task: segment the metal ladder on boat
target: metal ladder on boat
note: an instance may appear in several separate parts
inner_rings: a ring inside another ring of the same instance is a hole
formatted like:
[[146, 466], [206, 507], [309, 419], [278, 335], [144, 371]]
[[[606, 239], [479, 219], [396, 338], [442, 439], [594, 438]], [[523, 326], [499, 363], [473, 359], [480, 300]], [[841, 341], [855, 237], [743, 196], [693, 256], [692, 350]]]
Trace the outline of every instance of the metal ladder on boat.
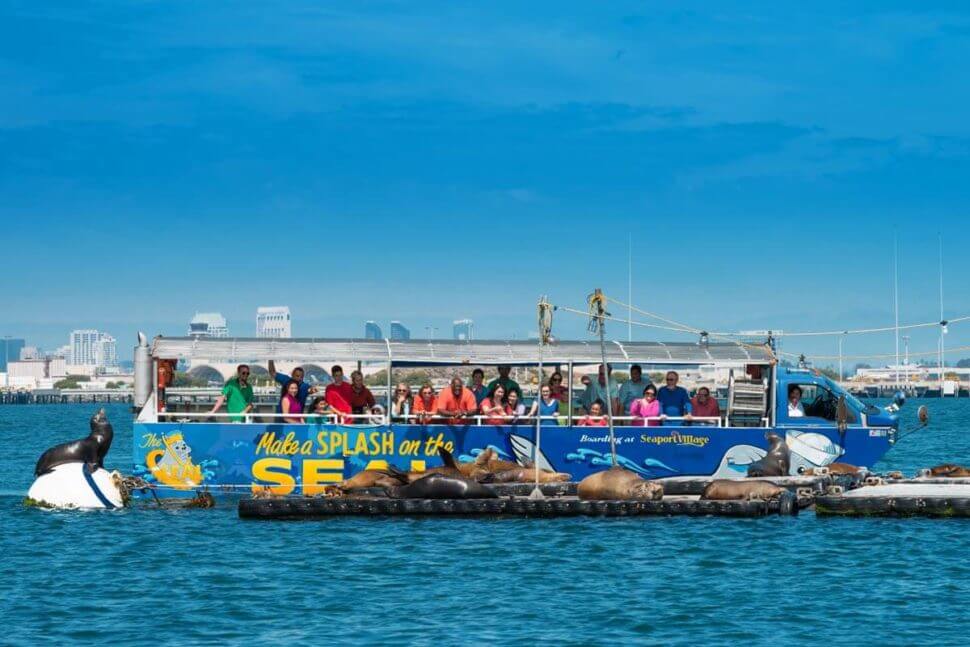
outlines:
[[768, 393], [767, 380], [759, 380], [736, 378], [732, 369], [730, 376], [727, 407], [727, 426], [742, 427], [756, 427], [761, 426], [763, 417], [767, 415]]

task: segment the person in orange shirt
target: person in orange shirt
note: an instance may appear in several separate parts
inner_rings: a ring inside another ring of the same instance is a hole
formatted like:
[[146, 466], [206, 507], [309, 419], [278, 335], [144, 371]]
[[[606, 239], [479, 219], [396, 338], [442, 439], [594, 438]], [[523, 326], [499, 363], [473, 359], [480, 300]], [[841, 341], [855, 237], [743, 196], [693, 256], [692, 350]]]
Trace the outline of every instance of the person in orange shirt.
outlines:
[[425, 384], [420, 388], [418, 396], [414, 400], [412, 408], [412, 413], [415, 417], [414, 424], [429, 424], [438, 410], [437, 401], [433, 388], [430, 384]]
[[448, 424], [456, 425], [469, 423], [471, 418], [476, 414], [478, 407], [473, 391], [464, 386], [461, 377], [455, 376], [451, 381], [449, 389], [445, 390], [439, 395], [437, 405], [439, 415], [443, 416], [448, 418]]

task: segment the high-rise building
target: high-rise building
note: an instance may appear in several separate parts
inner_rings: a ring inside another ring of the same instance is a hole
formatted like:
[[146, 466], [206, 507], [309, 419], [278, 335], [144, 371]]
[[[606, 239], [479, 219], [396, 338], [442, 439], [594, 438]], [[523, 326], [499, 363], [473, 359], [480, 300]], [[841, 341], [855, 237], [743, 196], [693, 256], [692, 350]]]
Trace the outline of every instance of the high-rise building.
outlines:
[[188, 335], [193, 338], [215, 337], [220, 338], [228, 337], [228, 332], [226, 320], [220, 313], [196, 313], [193, 317], [189, 324]]
[[91, 329], [73, 330], [70, 335], [70, 349], [68, 363], [72, 365], [85, 366], [93, 366], [101, 368], [113, 367], [117, 366], [117, 348], [115, 338], [106, 333]]
[[271, 307], [257, 307], [256, 336], [262, 338], [289, 338], [292, 336], [291, 331], [291, 316], [288, 306], [275, 306]]
[[395, 341], [410, 340], [410, 330], [398, 321], [391, 321], [390, 326], [390, 339]]
[[8, 361], [18, 361], [20, 357], [20, 352], [25, 346], [25, 339], [16, 339], [8, 337], [2, 337], [0, 340], [0, 372], [6, 372]]
[[42, 350], [35, 346], [24, 346], [19, 353], [19, 359], [22, 361], [43, 359], [44, 357]]
[[366, 321], [364, 328], [364, 335], [365, 339], [374, 340], [378, 340], [383, 339], [383, 334], [379, 325], [373, 321]]
[[453, 320], [453, 339], [456, 340], [468, 341], [472, 340], [472, 332], [474, 324], [473, 320], [469, 319]]

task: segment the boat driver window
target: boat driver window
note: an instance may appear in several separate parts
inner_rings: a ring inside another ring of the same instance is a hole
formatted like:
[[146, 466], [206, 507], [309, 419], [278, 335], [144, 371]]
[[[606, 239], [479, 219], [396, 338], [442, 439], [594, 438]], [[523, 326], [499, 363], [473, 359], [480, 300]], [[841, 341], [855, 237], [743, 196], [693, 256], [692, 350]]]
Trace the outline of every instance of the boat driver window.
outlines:
[[[789, 386], [788, 411], [789, 418], [804, 417], [820, 418], [834, 423], [837, 419], [837, 408], [839, 396], [823, 386], [815, 384], [794, 384]], [[848, 411], [848, 422], [853, 424], [857, 421], [851, 407]]]

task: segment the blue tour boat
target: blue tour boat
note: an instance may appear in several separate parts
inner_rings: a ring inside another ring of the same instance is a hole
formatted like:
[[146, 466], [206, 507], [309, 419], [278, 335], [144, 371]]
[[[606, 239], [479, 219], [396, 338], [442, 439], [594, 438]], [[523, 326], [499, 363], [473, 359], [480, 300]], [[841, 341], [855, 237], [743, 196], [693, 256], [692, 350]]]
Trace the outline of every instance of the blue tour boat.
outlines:
[[[277, 412], [275, 399], [244, 416], [208, 413], [191, 405], [166, 403], [166, 372], [178, 361], [197, 366], [247, 364], [264, 366], [271, 358], [279, 365], [385, 367], [388, 392], [380, 394], [387, 412], [395, 369], [448, 366], [467, 380], [474, 367], [544, 367], [559, 369], [566, 378], [570, 403], [582, 392], [573, 386], [576, 368], [596, 371], [604, 352], [599, 343], [558, 340], [542, 347], [527, 341], [461, 341], [326, 339], [155, 338], [150, 346], [143, 336], [136, 350], [136, 419], [133, 427], [135, 472], [158, 485], [159, 495], [183, 495], [205, 487], [212, 492], [243, 492], [269, 486], [276, 494], [313, 494], [366, 468], [395, 467], [418, 471], [441, 464], [437, 449], [442, 446], [464, 461], [491, 447], [504, 459], [569, 473], [576, 481], [611, 464], [610, 432], [608, 427], [579, 426], [572, 407], [557, 418], [503, 425], [486, 424], [480, 416], [462, 425], [417, 423], [412, 419], [396, 420], [367, 414], [347, 425], [347, 418], [308, 415], [304, 424], [285, 423]], [[618, 464], [649, 478], [702, 475], [744, 477], [748, 465], [766, 455], [768, 431], [782, 436], [791, 448], [791, 472], [841, 461], [871, 468], [894, 444], [898, 431], [897, 404], [884, 409], [865, 404], [816, 371], [779, 366], [769, 345], [700, 343], [608, 342], [605, 347], [606, 362], [617, 370], [638, 363], [646, 376], [652, 371], [673, 369], [693, 372], [723, 393], [722, 415], [716, 418], [669, 419], [638, 427], [630, 417], [613, 418]], [[790, 385], [802, 387], [805, 417], [789, 417], [787, 400]], [[844, 424], [838, 424], [840, 397], [845, 403]]]

